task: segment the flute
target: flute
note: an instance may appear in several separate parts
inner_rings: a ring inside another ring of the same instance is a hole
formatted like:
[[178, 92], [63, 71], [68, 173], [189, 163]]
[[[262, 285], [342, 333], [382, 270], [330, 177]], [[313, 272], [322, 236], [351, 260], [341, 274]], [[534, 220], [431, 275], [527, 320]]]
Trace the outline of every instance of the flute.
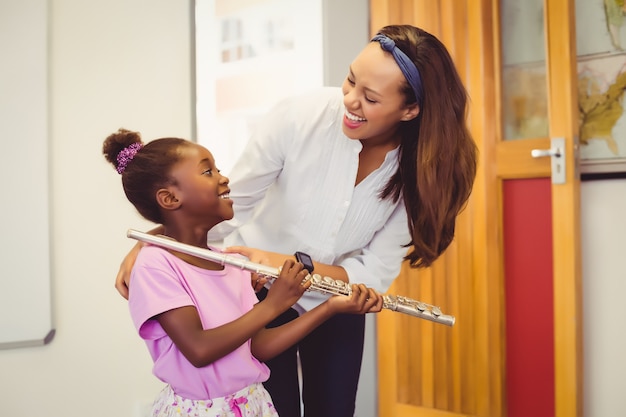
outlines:
[[[128, 228], [127, 237], [179, 252], [224, 265], [235, 266], [273, 280], [279, 277], [280, 269], [246, 260], [240, 257], [233, 256], [178, 242], [166, 237], [153, 235]], [[455, 316], [443, 314], [439, 307], [405, 297], [392, 295], [383, 295], [383, 308], [442, 324], [452, 326], [455, 322]], [[341, 295], [350, 296], [352, 292], [351, 284], [328, 277], [323, 277], [318, 274], [313, 274], [310, 279], [311, 285], [308, 290], [331, 295]]]

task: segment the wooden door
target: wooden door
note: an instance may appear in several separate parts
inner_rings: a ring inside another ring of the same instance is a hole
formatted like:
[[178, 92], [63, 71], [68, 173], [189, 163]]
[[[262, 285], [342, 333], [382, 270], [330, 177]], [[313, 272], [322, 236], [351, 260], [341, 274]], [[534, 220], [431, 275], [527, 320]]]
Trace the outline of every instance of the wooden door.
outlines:
[[[572, 417], [582, 415], [582, 323], [579, 224], [579, 175], [576, 151], [578, 130], [574, 0], [537, 0], [511, 2], [492, 0], [371, 0], [371, 32], [387, 24], [405, 23], [419, 26], [439, 37], [449, 49], [471, 96], [469, 124], [480, 150], [479, 171], [469, 204], [458, 220], [455, 240], [445, 254], [430, 268], [421, 271], [405, 267], [389, 292], [439, 305], [444, 313], [455, 315], [457, 320], [452, 328], [390, 312], [382, 312], [377, 319], [379, 387], [379, 416], [453, 417], [457, 416], [514, 417], [520, 415]], [[541, 42], [542, 60], [517, 63], [499, 51], [505, 47], [501, 28], [507, 30], [525, 16], [526, 41]], [[531, 151], [551, 149], [552, 138], [562, 138], [560, 166], [565, 176], [562, 184], [551, 183], [551, 157], [532, 158]], [[531, 98], [537, 92], [545, 94], [544, 101]]]

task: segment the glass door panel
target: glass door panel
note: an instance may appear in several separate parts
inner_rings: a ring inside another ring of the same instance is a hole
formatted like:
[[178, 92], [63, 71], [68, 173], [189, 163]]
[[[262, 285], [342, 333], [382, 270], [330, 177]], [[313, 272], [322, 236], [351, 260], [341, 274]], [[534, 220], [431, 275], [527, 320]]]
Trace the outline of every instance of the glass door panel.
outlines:
[[504, 140], [545, 137], [549, 135], [548, 111], [546, 55], [545, 50], [544, 9], [543, 0], [501, 0], [501, 9], [502, 97], [502, 132]]

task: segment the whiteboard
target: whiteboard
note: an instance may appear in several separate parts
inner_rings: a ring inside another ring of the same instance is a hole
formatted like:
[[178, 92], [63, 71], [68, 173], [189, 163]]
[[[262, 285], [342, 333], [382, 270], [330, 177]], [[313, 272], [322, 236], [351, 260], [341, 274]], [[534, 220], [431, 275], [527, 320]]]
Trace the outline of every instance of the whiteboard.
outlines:
[[2, 184], [0, 227], [0, 349], [47, 344], [52, 340], [55, 331], [52, 322], [50, 256], [48, 132], [48, 59], [47, 55], [48, 5], [46, 0], [1, 0], [0, 5], [0, 135], [1, 150], [0, 176]]

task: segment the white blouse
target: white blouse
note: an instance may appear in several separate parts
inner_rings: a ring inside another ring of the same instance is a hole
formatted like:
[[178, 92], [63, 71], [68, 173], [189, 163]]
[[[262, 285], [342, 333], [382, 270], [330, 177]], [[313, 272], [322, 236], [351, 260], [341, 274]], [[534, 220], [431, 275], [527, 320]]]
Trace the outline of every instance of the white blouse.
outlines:
[[[230, 197], [234, 200], [235, 219], [217, 226], [209, 232], [209, 242], [224, 238], [224, 246], [242, 245], [291, 255], [297, 251], [308, 253], [314, 261], [341, 266], [347, 271], [350, 282], [363, 283], [384, 293], [397, 276], [410, 239], [405, 208], [402, 199], [395, 203], [389, 199], [381, 200], [379, 194], [398, 167], [398, 149], [388, 152], [382, 165], [355, 186], [361, 142], [344, 136], [342, 129], [344, 110], [341, 88], [325, 87], [310, 93], [283, 100], [270, 112], [256, 128], [245, 149], [229, 174], [231, 191]], [[299, 310], [309, 310], [323, 301], [327, 296], [309, 290], [298, 303]]]

